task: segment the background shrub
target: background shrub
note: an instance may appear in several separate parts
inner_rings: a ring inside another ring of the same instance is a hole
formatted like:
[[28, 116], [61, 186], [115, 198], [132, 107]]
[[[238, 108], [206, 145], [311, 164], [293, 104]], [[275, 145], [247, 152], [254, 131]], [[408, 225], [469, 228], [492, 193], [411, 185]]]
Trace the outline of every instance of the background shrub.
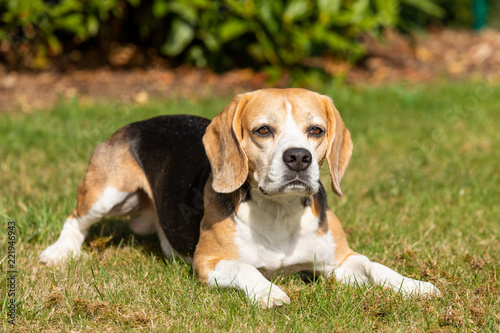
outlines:
[[0, 0], [0, 36], [3, 51], [11, 49], [10, 55], [4, 55], [11, 64], [35, 68], [43, 68], [51, 57], [72, 49], [92, 46], [107, 51], [112, 42], [123, 43], [133, 43], [140, 46], [157, 48], [162, 55], [171, 59], [174, 64], [188, 62], [199, 67], [209, 67], [221, 71], [237, 66], [266, 69], [276, 77], [293, 68], [292, 75], [299, 78], [304, 73], [312, 73], [317, 66], [311, 58], [328, 55], [354, 62], [364, 55], [364, 51], [357, 38], [362, 34], [377, 34], [383, 29], [401, 24], [401, 12], [405, 19], [416, 17], [415, 24], [427, 23], [430, 17], [441, 17], [444, 11], [431, 0], [218, 0], [158, 0], [150, 1], [130, 0], [51, 0]]
[[[409, 7], [404, 7], [401, 13], [401, 17], [404, 28], [408, 30], [419, 29], [431, 25], [443, 25], [458, 28], [469, 28], [473, 26], [474, 21], [473, 2], [475, 0], [435, 0], [436, 5], [440, 6], [443, 10], [443, 15], [440, 17], [431, 16], [421, 12], [408, 11]], [[498, 11], [500, 8], [498, 5], [498, 1], [488, 0], [492, 19], [498, 15]]]

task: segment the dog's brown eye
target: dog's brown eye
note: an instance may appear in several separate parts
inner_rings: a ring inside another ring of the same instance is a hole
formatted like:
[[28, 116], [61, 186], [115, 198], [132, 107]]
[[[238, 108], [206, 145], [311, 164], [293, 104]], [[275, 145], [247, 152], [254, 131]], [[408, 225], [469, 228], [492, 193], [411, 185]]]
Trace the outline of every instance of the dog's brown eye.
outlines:
[[267, 127], [263, 127], [259, 129], [258, 128], [258, 132], [263, 135], [267, 134], [269, 133], [269, 129]]
[[255, 130], [254, 131], [255, 134], [259, 136], [264, 137], [271, 136], [272, 134], [272, 132], [270, 128], [266, 126], [262, 126]]
[[309, 135], [315, 137], [320, 137], [324, 134], [324, 130], [322, 128], [315, 126], [309, 130]]

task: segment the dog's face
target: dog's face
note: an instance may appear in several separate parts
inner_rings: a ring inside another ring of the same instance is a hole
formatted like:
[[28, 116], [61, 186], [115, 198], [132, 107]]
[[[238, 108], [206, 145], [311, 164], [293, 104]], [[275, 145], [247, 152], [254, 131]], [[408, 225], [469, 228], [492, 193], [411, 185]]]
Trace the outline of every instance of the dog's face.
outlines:
[[284, 195], [289, 194], [310, 195], [316, 193], [319, 188], [319, 167], [324, 158], [328, 145], [327, 129], [328, 125], [328, 119], [326, 111], [321, 105], [317, 99], [300, 98], [300, 94], [291, 94], [285, 97], [277, 91], [259, 91], [249, 99], [241, 116], [241, 122], [242, 136], [241, 145], [248, 159], [249, 181], [253, 187], [257, 188], [264, 194], [271, 195]]
[[247, 180], [253, 188], [258, 188], [264, 195], [273, 196], [302, 195], [307, 196], [315, 193], [319, 190], [320, 167], [326, 157], [328, 161], [335, 193], [341, 196], [340, 182], [353, 150], [349, 132], [344, 125], [330, 98], [302, 89], [266, 89], [236, 96], [220, 114], [210, 124], [203, 139], [206, 151], [211, 164], [213, 175], [213, 187], [215, 191], [225, 193], [234, 191]]

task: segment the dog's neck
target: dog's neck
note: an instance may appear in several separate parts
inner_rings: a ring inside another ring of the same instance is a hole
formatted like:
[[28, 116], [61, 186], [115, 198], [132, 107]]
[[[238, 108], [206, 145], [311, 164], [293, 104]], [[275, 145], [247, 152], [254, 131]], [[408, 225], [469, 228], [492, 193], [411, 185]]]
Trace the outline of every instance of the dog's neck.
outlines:
[[[310, 229], [315, 230], [319, 222], [319, 218], [314, 216], [311, 208], [312, 196], [308, 197], [288, 195], [279, 197], [275, 196], [271, 199], [268, 195], [262, 194], [258, 189], [250, 188], [249, 200], [241, 202], [235, 214], [235, 218], [238, 223], [242, 223], [259, 232], [265, 235], [282, 238], [290, 237], [298, 232], [302, 232]], [[313, 221], [317, 221], [317, 223], [310, 223]]]

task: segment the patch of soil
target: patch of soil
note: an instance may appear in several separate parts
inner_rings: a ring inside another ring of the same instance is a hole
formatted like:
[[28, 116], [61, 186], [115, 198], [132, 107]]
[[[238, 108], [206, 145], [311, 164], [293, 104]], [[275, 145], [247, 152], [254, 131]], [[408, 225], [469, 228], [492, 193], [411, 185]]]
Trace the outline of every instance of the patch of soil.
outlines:
[[250, 70], [235, 70], [219, 75], [207, 70], [201, 70], [189, 67], [182, 67], [175, 69], [167, 69], [159, 67], [116, 70], [106, 67], [93, 70], [76, 70], [64, 72], [46, 71], [40, 73], [20, 72], [0, 73], [0, 112], [15, 111], [30, 112], [35, 109], [51, 108], [60, 98], [69, 98], [78, 96], [81, 101], [104, 100], [125, 104], [145, 104], [152, 98], [164, 98], [174, 96], [197, 98], [214, 94], [219, 95], [257, 89], [265, 85], [265, 76]]
[[445, 30], [430, 31], [426, 34], [413, 35], [413, 40], [389, 30], [385, 32], [384, 37], [385, 41], [378, 41], [372, 38], [367, 38], [364, 42], [369, 53], [364, 63], [365, 67], [356, 67], [349, 73], [348, 82], [368, 82], [372, 83], [404, 80], [412, 82], [423, 81], [431, 81], [440, 77], [462, 79], [481, 79], [489, 81], [500, 81], [500, 31], [494, 30], [485, 30], [480, 32]]
[[[238, 69], [221, 74], [184, 66], [172, 69], [160, 64], [126, 68], [126, 59], [134, 59], [134, 54], [129, 54], [131, 49], [126, 47], [109, 55], [111, 66], [105, 66], [95, 69], [50, 69], [40, 72], [8, 71], [5, 65], [0, 64], [0, 112], [15, 111], [30, 112], [36, 109], [50, 108], [62, 97], [78, 96], [82, 101], [103, 99], [125, 103], [143, 104], [152, 98], [162, 98], [174, 96], [193, 98], [214, 95], [230, 95], [268, 86], [266, 74], [247, 69]], [[382, 40], [364, 36], [363, 40], [368, 52], [364, 60], [355, 66], [329, 58], [313, 59], [330, 74], [345, 77], [346, 82], [354, 84], [378, 84], [398, 81], [417, 82], [430, 82], [439, 78], [478, 79], [494, 82], [500, 81], [500, 30], [486, 30], [478, 33], [469, 31], [456, 31], [444, 29], [416, 35], [410, 38], [388, 30]], [[277, 86], [286, 86], [287, 82], [285, 78]]]

